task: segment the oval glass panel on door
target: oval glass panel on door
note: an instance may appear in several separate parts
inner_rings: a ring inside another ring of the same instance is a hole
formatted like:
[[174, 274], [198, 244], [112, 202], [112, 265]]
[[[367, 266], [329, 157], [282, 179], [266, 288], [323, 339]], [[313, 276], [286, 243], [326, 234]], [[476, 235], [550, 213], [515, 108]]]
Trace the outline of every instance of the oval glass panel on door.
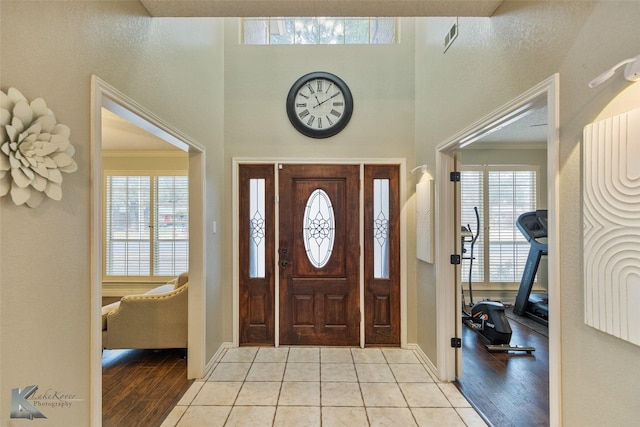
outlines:
[[329, 195], [321, 189], [316, 189], [310, 196], [306, 204], [304, 215], [304, 223], [303, 232], [305, 248], [309, 261], [317, 268], [321, 268], [325, 266], [329, 260], [332, 252], [335, 234], [335, 221], [333, 209]]

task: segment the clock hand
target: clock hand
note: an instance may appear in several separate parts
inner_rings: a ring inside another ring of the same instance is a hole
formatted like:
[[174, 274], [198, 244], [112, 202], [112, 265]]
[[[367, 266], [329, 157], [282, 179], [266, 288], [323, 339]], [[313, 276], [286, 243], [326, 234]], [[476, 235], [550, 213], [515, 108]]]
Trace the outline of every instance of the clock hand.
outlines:
[[320, 103], [313, 108], [315, 108], [330, 100], [335, 97], [339, 95], [340, 93], [341, 92], [337, 92], [331, 96], [323, 101], [322, 102], [318, 102]]

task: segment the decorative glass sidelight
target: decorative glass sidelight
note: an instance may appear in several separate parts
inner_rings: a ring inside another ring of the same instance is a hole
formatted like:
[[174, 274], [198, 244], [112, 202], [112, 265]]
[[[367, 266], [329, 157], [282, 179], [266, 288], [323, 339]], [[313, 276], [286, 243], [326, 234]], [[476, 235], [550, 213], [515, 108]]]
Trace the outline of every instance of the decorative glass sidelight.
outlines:
[[249, 278], [265, 278], [265, 248], [266, 244], [265, 239], [265, 179], [261, 178], [259, 179], [250, 179], [250, 198], [249, 202], [250, 206], [249, 265]]
[[389, 179], [373, 179], [374, 188], [373, 197], [373, 220], [374, 224], [373, 228], [374, 238], [374, 278], [389, 278]]
[[317, 189], [309, 196], [304, 213], [303, 226], [304, 243], [306, 252], [309, 260], [316, 268], [322, 268], [328, 263], [333, 249], [335, 234], [335, 217], [331, 201], [327, 193], [321, 189]]

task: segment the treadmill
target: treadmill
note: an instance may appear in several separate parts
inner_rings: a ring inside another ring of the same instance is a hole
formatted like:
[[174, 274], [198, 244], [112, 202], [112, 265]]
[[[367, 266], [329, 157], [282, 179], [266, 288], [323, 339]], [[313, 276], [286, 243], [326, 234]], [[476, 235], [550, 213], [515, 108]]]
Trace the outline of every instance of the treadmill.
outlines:
[[525, 213], [519, 216], [515, 224], [530, 244], [530, 248], [520, 285], [514, 306], [512, 311], [517, 315], [529, 317], [545, 325], [548, 325], [548, 294], [531, 293], [535, 277], [537, 273], [541, 257], [548, 255], [547, 228], [547, 210], [535, 210], [537, 211]]

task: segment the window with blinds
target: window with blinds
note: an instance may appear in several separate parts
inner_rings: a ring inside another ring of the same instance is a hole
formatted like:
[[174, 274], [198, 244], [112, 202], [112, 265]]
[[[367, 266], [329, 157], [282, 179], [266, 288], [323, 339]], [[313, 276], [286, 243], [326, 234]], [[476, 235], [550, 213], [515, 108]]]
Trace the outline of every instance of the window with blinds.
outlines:
[[151, 279], [172, 277], [188, 270], [189, 243], [188, 238], [188, 177], [182, 174], [156, 173], [156, 172], [134, 175], [128, 172], [124, 175], [106, 172], [105, 177], [105, 221], [104, 276], [109, 278], [128, 277], [147, 278]]
[[[480, 223], [479, 236], [474, 247], [474, 257], [471, 278], [472, 282], [489, 283], [519, 283], [521, 278], [528, 254], [529, 244], [514, 224], [520, 214], [536, 210], [537, 202], [537, 180], [538, 168], [534, 166], [465, 166], [461, 174], [461, 220], [463, 226], [468, 226], [475, 235], [477, 231], [474, 207], [478, 208]], [[469, 280], [469, 269], [470, 263], [468, 259], [463, 263], [461, 280], [465, 282]], [[467, 243], [466, 250], [470, 249]]]

